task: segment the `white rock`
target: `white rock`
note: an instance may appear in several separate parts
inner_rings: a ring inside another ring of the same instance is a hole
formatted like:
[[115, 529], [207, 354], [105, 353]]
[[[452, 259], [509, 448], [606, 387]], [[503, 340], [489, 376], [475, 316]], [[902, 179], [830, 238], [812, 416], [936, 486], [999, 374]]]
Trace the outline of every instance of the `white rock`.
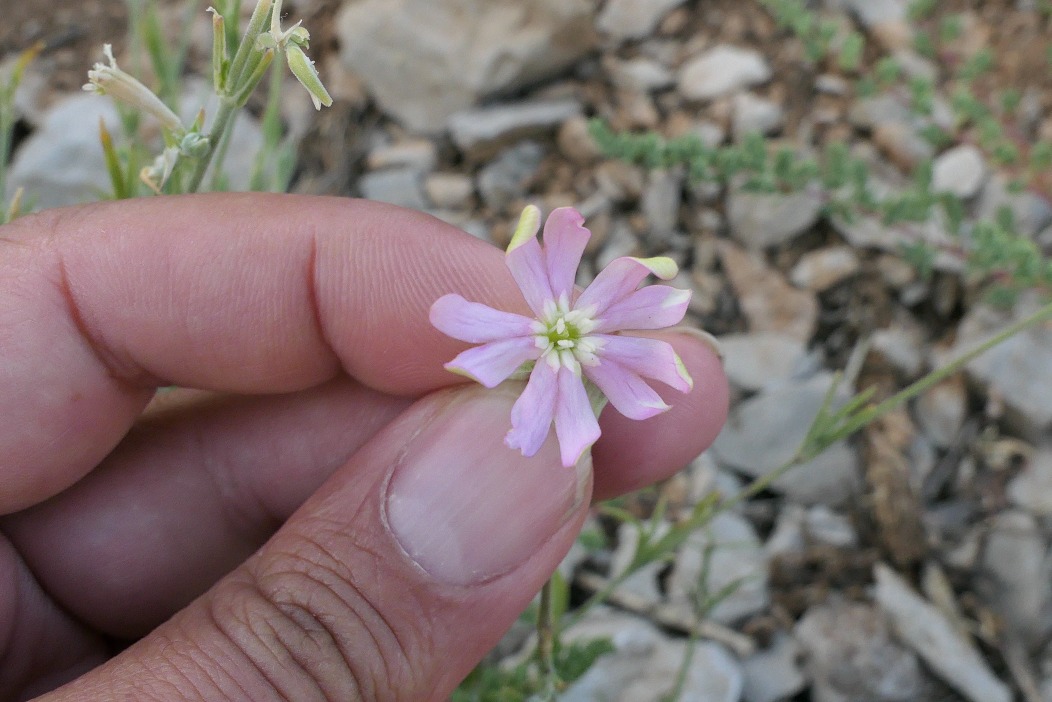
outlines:
[[[14, 155], [8, 178], [8, 198], [20, 186], [25, 188], [24, 201], [40, 209], [99, 200], [112, 190], [99, 139], [99, 120], [103, 121], [111, 133], [119, 134], [121, 129], [119, 116], [111, 98], [82, 92], [59, 101], [49, 108], [40, 127], [23, 142]], [[256, 156], [262, 144], [262, 134], [257, 121], [241, 112], [236, 119], [223, 168], [228, 190], [246, 190], [254, 170]], [[200, 108], [203, 99], [199, 83], [190, 83], [182, 102], [189, 108], [192, 104]], [[211, 178], [211, 169], [206, 175], [206, 184]], [[207, 105], [210, 114], [215, 105]]]
[[899, 22], [907, 19], [909, 4], [908, 0], [838, 0], [842, 6], [857, 16], [860, 22], [866, 27], [889, 22]]
[[802, 652], [800, 645], [792, 638], [783, 633], [778, 633], [767, 649], [758, 652], [743, 661], [741, 665], [744, 677], [743, 702], [777, 702], [791, 698], [803, 689], [807, 682], [799, 662]]
[[[626, 578], [617, 589], [620, 593], [626, 591], [634, 595], [637, 599], [650, 605], [655, 605], [662, 601], [663, 596], [658, 586], [658, 577], [667, 565], [659, 560], [647, 564]], [[631, 565], [639, 545], [640, 533], [636, 526], [627, 521], [618, 526], [618, 543], [611, 560], [610, 569], [610, 577], [621, 577]], [[670, 528], [666, 522], [661, 522], [652, 538], [662, 538]]]
[[513, 0], [354, 0], [345, 3], [336, 20], [343, 64], [360, 76], [382, 109], [414, 131], [433, 133], [442, 131], [449, 116], [476, 104], [482, 98], [521, 87], [561, 72], [592, 50], [598, 38], [594, 30], [596, 3], [591, 0], [535, 0], [526, 4]]
[[935, 606], [923, 599], [887, 565], [879, 564], [875, 567], [876, 583], [875, 597], [880, 607], [889, 617], [893, 628], [900, 639], [920, 655], [932, 671], [971, 702], [1011, 702], [1013, 696], [1009, 687], [996, 677], [970, 641], [966, 640]]
[[977, 218], [981, 220], [994, 220], [1002, 207], [1007, 207], [1011, 210], [1017, 233], [1033, 237], [1052, 222], [1052, 204], [1045, 198], [1033, 191], [1011, 192], [1008, 186], [1009, 182], [1007, 176], [996, 172], [986, 179], [979, 195], [977, 206]]
[[811, 700], [841, 700], [845, 702], [913, 702], [924, 699], [925, 681], [917, 656], [896, 643], [879, 613], [870, 605], [834, 599], [830, 602], [811, 607], [798, 622], [793, 633], [806, 653], [806, 668], [813, 681]]
[[1008, 497], [1012, 502], [1039, 517], [1052, 517], [1052, 445], [1045, 444], [1036, 450], [1019, 474], [1008, 483], [1007, 490]]
[[359, 180], [358, 185], [362, 196], [367, 199], [390, 203], [404, 207], [421, 210], [425, 209], [427, 205], [423, 195], [422, 184], [422, 175], [419, 170], [413, 167], [403, 167], [365, 173]]
[[612, 225], [608, 239], [603, 248], [596, 256], [596, 268], [601, 270], [614, 260], [623, 256], [638, 256], [641, 252], [639, 242], [629, 224], [623, 219], [615, 219]]
[[[686, 653], [686, 644], [682, 641], [671, 641], [644, 619], [599, 610], [577, 625], [563, 632], [563, 640], [581, 642], [604, 638], [610, 639], [616, 651], [601, 656], [587, 672], [559, 695], [560, 702], [658, 702], [671, 690]], [[695, 650], [680, 699], [696, 702], [738, 702], [741, 698], [743, 683], [740, 668], [732, 656], [721, 645], [711, 642], [699, 642]]]
[[[810, 427], [832, 381], [831, 374], [820, 374], [807, 381], [791, 381], [764, 391], [733, 408], [727, 424], [713, 445], [712, 451], [720, 463], [753, 477], [764, 476], [791, 459]], [[787, 495], [791, 500], [804, 504], [840, 505], [859, 492], [858, 458], [854, 450], [844, 442], [838, 442], [812, 460], [794, 467], [774, 481], [772, 488]]]
[[474, 183], [470, 177], [461, 173], [449, 172], [428, 174], [424, 182], [424, 188], [428, 198], [434, 206], [444, 208], [463, 209], [470, 206], [474, 190]]
[[603, 61], [603, 65], [610, 76], [611, 80], [617, 87], [627, 90], [648, 92], [669, 87], [675, 83], [675, 78], [671, 71], [662, 63], [649, 57], [642, 56], [624, 60], [619, 60], [612, 57]]
[[477, 187], [485, 203], [492, 208], [500, 210], [512, 200], [523, 195], [530, 181], [539, 167], [544, 154], [543, 148], [536, 142], [524, 141], [501, 152], [496, 158], [481, 169], [477, 177]]
[[[1039, 438], [1052, 424], [1052, 394], [1048, 390], [1052, 385], [1052, 323], [1046, 321], [1013, 336], [977, 357], [967, 365], [968, 374], [980, 385], [998, 394], [1006, 408], [1005, 420], [1013, 429], [1028, 437]], [[979, 305], [967, 314], [959, 326], [957, 342], [949, 354], [954, 357], [972, 349], [1012, 322], [1039, 308], [1040, 302], [1034, 295], [1022, 295], [1012, 312], [1007, 312], [985, 305]]]
[[964, 144], [948, 150], [938, 156], [933, 163], [933, 178], [932, 187], [937, 192], [947, 192], [962, 198], [970, 198], [978, 192], [986, 175], [986, 167], [981, 153], [978, 148], [970, 144]]
[[925, 356], [924, 330], [915, 321], [895, 322], [889, 327], [875, 331], [872, 338], [872, 350], [878, 353], [896, 369], [906, 377], [914, 377], [920, 373], [924, 366]]
[[858, 536], [850, 519], [845, 515], [835, 512], [824, 505], [816, 505], [808, 509], [804, 525], [807, 535], [815, 541], [840, 548], [854, 547], [858, 542]]
[[741, 311], [748, 321], [749, 328], [755, 331], [771, 331], [785, 334], [809, 342], [817, 323], [818, 305], [815, 293], [795, 288], [784, 279], [779, 271], [767, 265], [762, 255], [754, 251], [746, 251], [729, 241], [718, 241], [717, 248], [725, 276], [729, 280]]
[[776, 102], [759, 97], [751, 93], [738, 93], [734, 98], [733, 109], [732, 130], [736, 139], [740, 139], [749, 134], [756, 133], [767, 135], [780, 129], [784, 120], [784, 112], [781, 106]]
[[648, 176], [648, 182], [640, 203], [640, 207], [648, 223], [647, 240], [658, 247], [665, 243], [676, 228], [679, 218], [679, 211], [682, 200], [685, 176], [681, 169], [661, 169], [651, 171]]
[[724, 370], [732, 385], [746, 391], [756, 391], [789, 379], [807, 366], [807, 354], [805, 345], [801, 340], [782, 334], [771, 332], [752, 332], [721, 336], [719, 341], [724, 353]]
[[637, 39], [650, 35], [664, 16], [673, 9], [683, 4], [686, 0], [608, 0], [597, 20], [597, 26], [600, 31], [617, 40]]
[[1048, 544], [1042, 534], [1034, 517], [1024, 512], [1010, 510], [998, 514], [991, 525], [982, 554], [981, 567], [990, 581], [980, 580], [980, 591], [1012, 632], [1022, 636], [1024, 640], [1033, 643], [1040, 641], [1052, 625], [1049, 608], [1052, 597], [1052, 585], [1050, 581]]
[[509, 143], [555, 129], [565, 121], [580, 115], [583, 108], [578, 101], [571, 99], [507, 103], [491, 107], [462, 111], [451, 116], [448, 121], [451, 139], [462, 152], [474, 156], [490, 155]]
[[949, 378], [928, 389], [916, 401], [916, 416], [918, 423], [931, 442], [939, 448], [949, 448], [956, 440], [968, 413], [968, 395], [963, 376], [957, 375]]
[[387, 168], [409, 167], [424, 171], [433, 169], [437, 161], [437, 148], [432, 140], [424, 139], [412, 139], [389, 144], [382, 144], [370, 150], [366, 159], [367, 166], [371, 170], [379, 170]]
[[771, 78], [772, 72], [763, 55], [756, 51], [729, 45], [720, 45], [686, 62], [680, 70], [678, 78], [678, 89], [683, 96], [692, 100], [707, 100], [752, 86], [764, 83]]
[[120, 119], [111, 99], [85, 93], [72, 96], [55, 104], [46, 114], [40, 127], [23, 142], [15, 153], [8, 177], [8, 198], [21, 186], [25, 189], [24, 201], [40, 209], [63, 206], [97, 200], [110, 189], [104, 157], [99, 143], [99, 123], [101, 118], [112, 134], [120, 133]]
[[749, 192], [739, 188], [731, 188], [727, 198], [727, 214], [732, 236], [748, 248], [758, 249], [776, 246], [786, 243], [805, 232], [817, 223], [822, 207], [821, 199], [806, 190], [786, 194]]
[[764, 609], [769, 601], [767, 589], [767, 557], [751, 524], [744, 518], [734, 512], [723, 512], [714, 517], [706, 527], [691, 534], [678, 550], [669, 585], [669, 599], [673, 604], [693, 602], [707, 557], [709, 569], [703, 585], [706, 594], [713, 595], [738, 581], [733, 590], [713, 607], [707, 616], [723, 624], [737, 622]]
[[861, 264], [858, 255], [851, 246], [831, 246], [805, 253], [790, 272], [790, 281], [797, 286], [819, 292], [826, 290], [852, 276], [860, 270]]

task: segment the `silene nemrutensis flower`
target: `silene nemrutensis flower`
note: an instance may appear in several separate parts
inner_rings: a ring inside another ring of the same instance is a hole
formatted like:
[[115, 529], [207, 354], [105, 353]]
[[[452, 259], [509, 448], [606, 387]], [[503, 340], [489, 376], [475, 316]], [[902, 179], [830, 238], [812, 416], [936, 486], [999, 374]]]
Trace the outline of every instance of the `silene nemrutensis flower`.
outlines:
[[544, 226], [543, 245], [537, 240], [541, 211], [532, 205], [525, 209], [506, 252], [506, 262], [534, 317], [501, 311], [452, 293], [439, 298], [430, 309], [430, 320], [437, 329], [458, 340], [481, 345], [462, 352], [444, 367], [492, 389], [521, 369], [530, 369], [527, 385], [511, 410], [511, 426], [504, 443], [530, 457], [540, 449], [554, 421], [563, 466], [572, 467], [601, 435], [586, 383], [593, 384], [622, 415], [642, 421], [670, 408], [643, 378], [658, 380], [682, 392], [690, 392], [694, 382], [672, 347], [664, 341], [620, 334], [626, 331], [661, 329], [679, 323], [685, 315], [691, 292], [663, 285], [639, 287], [649, 273], [668, 281], [678, 272], [675, 262], [668, 258], [618, 258], [608, 265], [581, 294], [574, 291], [575, 275], [591, 232], [583, 226], [584, 218], [574, 208], [558, 208], [551, 213]]

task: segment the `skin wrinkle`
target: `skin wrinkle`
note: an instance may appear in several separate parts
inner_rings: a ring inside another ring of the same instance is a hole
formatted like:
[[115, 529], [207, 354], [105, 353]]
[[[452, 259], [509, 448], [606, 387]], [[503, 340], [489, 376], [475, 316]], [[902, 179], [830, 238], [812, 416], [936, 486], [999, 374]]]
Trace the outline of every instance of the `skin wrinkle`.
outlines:
[[[293, 664], [303, 673], [303, 682], [314, 687], [319, 695], [323, 695], [321, 682], [315, 678], [295, 655], [283, 645], [275, 623], [268, 618], [265, 613], [254, 614], [254, 607], [273, 613], [279, 621], [286, 620], [298, 625], [294, 620], [289, 619], [281, 609], [262, 592], [254, 580], [242, 584], [239, 596], [222, 598], [223, 603], [232, 611], [238, 609], [230, 618], [221, 616], [216, 607], [217, 598], [207, 610], [214, 626], [255, 671], [259, 680], [283, 699], [288, 699], [280, 684], [257, 654], [249, 650], [249, 646], [253, 641], [263, 647], [278, 665], [278, 669], [288, 673], [288, 665]], [[243, 626], [250, 634], [252, 640], [246, 641], [232, 628], [235, 623]]]
[[[255, 575], [254, 580], [260, 595], [284, 617], [291, 619], [303, 630], [310, 630], [294, 616], [306, 614], [329, 645], [320, 644], [315, 636], [308, 637], [322, 652], [330, 650], [338, 654], [344, 663], [343, 668], [354, 681], [364, 699], [378, 699], [374, 692], [380, 688], [379, 679], [395, 680], [391, 666], [391, 638], [401, 646], [393, 628], [365, 595], [365, 590], [355, 585], [350, 574], [342, 567], [335, 567], [329, 563], [339, 564], [317, 541], [301, 536], [300, 540], [311, 552], [325, 554], [323, 558], [312, 557], [302, 548], [285, 550], [282, 571]], [[371, 672], [373, 665], [363, 665], [351, 652], [351, 647], [360, 642], [359, 636], [364, 633], [372, 642], [372, 655], [362, 655], [366, 663], [382, 663], [386, 675], [379, 676]], [[309, 652], [299, 650], [282, 635], [281, 643], [289, 654], [302, 666], [308, 669]], [[350, 640], [340, 636], [332, 623], [339, 624], [352, 635]], [[397, 657], [408, 665], [405, 653], [399, 647]], [[347, 626], [348, 615], [359, 626]], [[367, 685], [366, 680], [373, 680], [373, 685]]]
[[[366, 573], [374, 573], [382, 570], [385, 559], [382, 552], [345, 531], [338, 523], [315, 530], [319, 538], [300, 537], [308, 546], [324, 554], [325, 561], [308, 559], [304, 553], [299, 556], [303, 561], [311, 564], [317, 569], [332, 576], [332, 584], [314, 578], [345, 606], [348, 611], [352, 611], [364, 630], [370, 637], [384, 669], [383, 680], [391, 681], [403, 676], [397, 676], [388, 657], [381, 654], [391, 650], [391, 646], [384, 645], [379, 634], [368, 622], [372, 621], [381, 625], [380, 629], [392, 638], [404, 668], [409, 669], [412, 658], [408, 654], [408, 649], [397, 628], [389, 624], [383, 614], [383, 608], [376, 606], [368, 596], [370, 588], [360, 586], [350, 572], [327, 565], [327, 563], [342, 564], [339, 555], [325, 547], [322, 537], [327, 535], [337, 539], [350, 539], [353, 543], [352, 551], [359, 557], [368, 557], [374, 565], [373, 569], [358, 568], [356, 572], [360, 575]], [[341, 584], [347, 586], [348, 594], [365, 605], [367, 611], [375, 616], [369, 617], [338, 591]], [[353, 637], [345, 640], [335, 637], [339, 649], [350, 665], [350, 656], [343, 650], [356, 644]], [[385, 583], [377, 581], [374, 585], [373, 590], [383, 591]], [[405, 617], [406, 622], [419, 618]]]

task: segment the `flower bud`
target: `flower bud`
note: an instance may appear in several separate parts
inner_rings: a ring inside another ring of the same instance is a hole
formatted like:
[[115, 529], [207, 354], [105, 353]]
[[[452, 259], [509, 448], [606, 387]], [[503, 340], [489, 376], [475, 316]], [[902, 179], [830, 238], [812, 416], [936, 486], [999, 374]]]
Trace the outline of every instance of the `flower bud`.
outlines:
[[139, 81], [118, 67], [112, 52], [111, 44], [104, 44], [104, 53], [110, 64], [96, 63], [88, 73], [89, 82], [83, 86], [84, 90], [103, 95], [109, 95], [118, 100], [152, 115], [173, 133], [182, 134], [185, 130], [178, 116], [167, 106], [152, 91]]
[[320, 110], [321, 106], [331, 106], [333, 100], [322, 83], [314, 66], [314, 62], [310, 60], [299, 46], [295, 44], [291, 44], [286, 47], [285, 52], [288, 64], [291, 71], [297, 79], [310, 94], [316, 110]]

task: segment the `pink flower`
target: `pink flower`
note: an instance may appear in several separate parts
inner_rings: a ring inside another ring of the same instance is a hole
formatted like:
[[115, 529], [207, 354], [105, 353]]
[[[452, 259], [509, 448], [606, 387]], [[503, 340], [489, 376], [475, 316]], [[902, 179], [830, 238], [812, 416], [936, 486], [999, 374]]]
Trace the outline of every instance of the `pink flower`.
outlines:
[[692, 389], [692, 380], [672, 346], [662, 341], [618, 334], [627, 330], [645, 330], [669, 327], [683, 319], [691, 293], [664, 285], [638, 288], [649, 273], [668, 280], [678, 272], [674, 261], [664, 257], [645, 259], [625, 257], [614, 260], [578, 297], [574, 289], [576, 272], [590, 234], [580, 213], [571, 208], [554, 209], [544, 226], [544, 246], [537, 239], [541, 212], [531, 205], [525, 209], [506, 253], [506, 262], [535, 318], [501, 311], [454, 294], [445, 295], [433, 304], [429, 317], [435, 328], [456, 339], [481, 345], [460, 353], [444, 368], [469, 377], [492, 389], [525, 364], [533, 363], [525, 389], [511, 410], [511, 426], [504, 443], [530, 457], [540, 449], [554, 420], [563, 466], [572, 467], [601, 434], [585, 381], [595, 386], [619, 412], [632, 419], [647, 419], [670, 408], [642, 378], [657, 379], [684, 393]]

